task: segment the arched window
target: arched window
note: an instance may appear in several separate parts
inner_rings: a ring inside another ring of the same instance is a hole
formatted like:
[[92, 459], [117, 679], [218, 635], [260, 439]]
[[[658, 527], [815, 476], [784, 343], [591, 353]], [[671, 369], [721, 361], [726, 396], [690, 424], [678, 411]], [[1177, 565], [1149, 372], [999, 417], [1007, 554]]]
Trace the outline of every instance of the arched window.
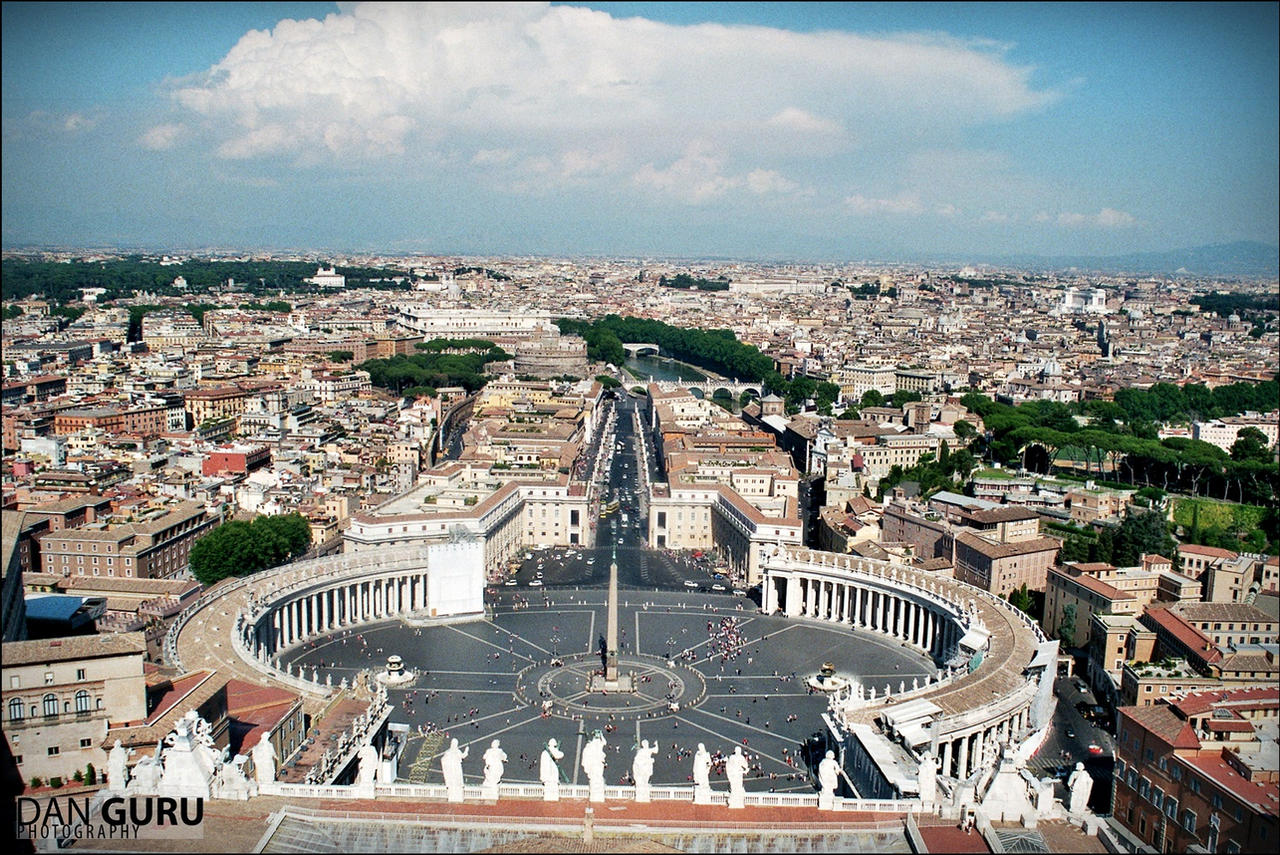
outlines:
[[18, 698], [13, 698], [9, 701], [8, 708], [8, 716], [11, 721], [18, 721], [24, 719], [24, 711], [23, 702]]
[[47, 717], [57, 717], [59, 710], [58, 699], [54, 694], [50, 693], [43, 696], [43, 714]]
[[76, 713], [86, 713], [91, 711], [91, 701], [89, 693], [85, 690], [79, 690], [75, 696], [75, 709]]

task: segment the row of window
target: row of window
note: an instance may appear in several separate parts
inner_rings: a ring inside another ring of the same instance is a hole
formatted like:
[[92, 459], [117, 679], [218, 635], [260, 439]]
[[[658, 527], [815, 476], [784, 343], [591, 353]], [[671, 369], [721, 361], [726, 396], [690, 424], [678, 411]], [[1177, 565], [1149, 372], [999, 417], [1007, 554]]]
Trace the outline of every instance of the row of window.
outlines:
[[[54, 718], [60, 714], [72, 714], [73, 701], [60, 702], [56, 694], [49, 693], [44, 695], [39, 706], [33, 703], [29, 708], [32, 719], [42, 712], [44, 718]], [[103, 709], [102, 699], [98, 698], [95, 702], [86, 690], [79, 690], [74, 697], [74, 713], [81, 714]], [[27, 717], [27, 707], [21, 698], [10, 698], [7, 707], [9, 721], [20, 721]]]

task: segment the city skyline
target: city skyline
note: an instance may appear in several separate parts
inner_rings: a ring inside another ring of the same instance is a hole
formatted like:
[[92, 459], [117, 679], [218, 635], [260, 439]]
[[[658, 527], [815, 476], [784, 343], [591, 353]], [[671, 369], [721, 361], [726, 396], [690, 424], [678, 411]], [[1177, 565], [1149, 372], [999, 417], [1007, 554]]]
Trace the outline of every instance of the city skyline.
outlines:
[[398, 252], [906, 259], [956, 255], [1111, 255], [1247, 240], [1275, 245], [1277, 226], [1277, 5], [709, 4], [463, 5], [281, 4], [9, 4], [3, 6], [4, 243], [333, 249]]

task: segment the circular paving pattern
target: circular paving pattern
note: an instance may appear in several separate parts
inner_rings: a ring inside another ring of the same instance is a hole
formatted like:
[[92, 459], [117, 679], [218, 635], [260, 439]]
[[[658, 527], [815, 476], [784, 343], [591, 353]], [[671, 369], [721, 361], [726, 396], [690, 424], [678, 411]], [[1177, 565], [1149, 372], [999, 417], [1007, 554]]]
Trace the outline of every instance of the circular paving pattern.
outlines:
[[589, 654], [576, 654], [529, 666], [517, 675], [516, 696], [548, 714], [570, 719], [620, 722], [671, 715], [700, 703], [706, 697], [706, 681], [698, 671], [654, 656], [632, 655], [618, 657], [619, 674], [630, 676], [632, 691], [600, 691], [591, 689], [593, 679], [598, 679], [602, 670], [599, 657]]

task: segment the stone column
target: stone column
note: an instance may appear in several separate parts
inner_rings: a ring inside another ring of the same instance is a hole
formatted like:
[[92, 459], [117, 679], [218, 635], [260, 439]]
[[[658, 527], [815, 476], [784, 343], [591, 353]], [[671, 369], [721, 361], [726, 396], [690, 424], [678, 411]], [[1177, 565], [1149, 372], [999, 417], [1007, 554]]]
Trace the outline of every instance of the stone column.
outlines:
[[951, 762], [952, 764], [953, 744], [954, 740], [949, 739], [941, 744], [942, 756], [942, 773], [949, 776], [952, 775]]
[[958, 749], [957, 764], [957, 778], [964, 779], [968, 777], [968, 752], [969, 736], [965, 735], [960, 738]]

